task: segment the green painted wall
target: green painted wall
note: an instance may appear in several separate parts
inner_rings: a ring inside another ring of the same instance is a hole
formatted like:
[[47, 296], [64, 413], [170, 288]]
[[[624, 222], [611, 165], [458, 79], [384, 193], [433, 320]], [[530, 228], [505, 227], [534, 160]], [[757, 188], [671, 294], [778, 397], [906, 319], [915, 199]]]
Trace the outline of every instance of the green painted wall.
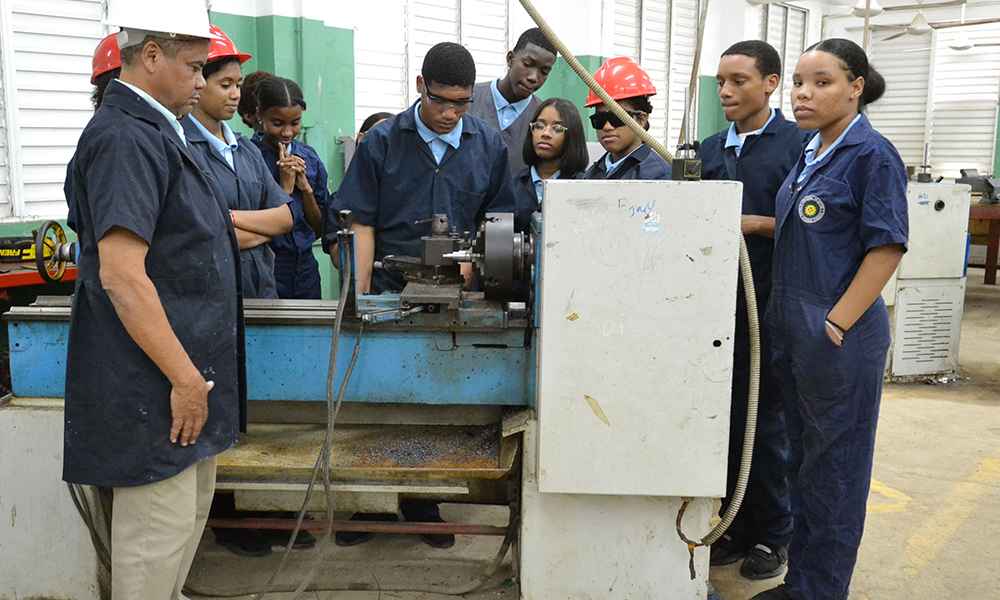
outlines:
[[[336, 139], [342, 135], [354, 135], [354, 67], [353, 30], [325, 27], [321, 21], [277, 16], [249, 17], [213, 12], [210, 19], [229, 35], [240, 50], [254, 56], [242, 66], [245, 74], [260, 69], [296, 81], [302, 88], [308, 108], [303, 117], [302, 141], [314, 147], [323, 159], [330, 176], [330, 189], [337, 189], [343, 176], [343, 148]], [[236, 117], [230, 124], [244, 135], [252, 134]]]
[[[31, 236], [33, 231], [39, 228], [45, 221], [27, 221], [25, 222], [16, 222], [0, 223], [0, 237], [24, 237]], [[68, 241], [71, 242], [76, 240], [75, 232], [68, 228], [65, 220], [58, 221], [64, 230]]]
[[699, 81], [698, 133], [698, 140], [703, 141], [710, 135], [729, 127], [729, 123], [726, 119], [718, 95], [718, 84], [714, 76], [700, 76]]
[[[241, 51], [254, 56], [243, 65], [244, 75], [258, 69], [297, 81], [302, 89], [308, 108], [303, 114], [303, 129], [298, 138], [313, 147], [323, 160], [329, 174], [329, 187], [332, 192], [338, 189], [343, 177], [343, 147], [337, 139], [343, 135], [353, 136], [355, 125], [354, 103], [355, 93], [354, 47], [352, 30], [327, 27], [317, 20], [276, 16], [250, 17], [213, 12], [210, 20], [225, 31]], [[319, 263], [324, 299], [336, 299], [339, 295], [337, 273], [317, 242], [314, 248]], [[229, 124], [243, 135], [253, 135], [237, 116]]]
[[[572, 69], [566, 61], [560, 56], [553, 68], [546, 83], [539, 91], [538, 96], [544, 99], [555, 97], [567, 98], [577, 106], [584, 121], [584, 129], [588, 141], [597, 142], [596, 132], [590, 125], [588, 119], [591, 110], [584, 107], [589, 90], [587, 86]], [[604, 59], [598, 56], [585, 55], [576, 57], [586, 70], [592, 74], [603, 64]]]

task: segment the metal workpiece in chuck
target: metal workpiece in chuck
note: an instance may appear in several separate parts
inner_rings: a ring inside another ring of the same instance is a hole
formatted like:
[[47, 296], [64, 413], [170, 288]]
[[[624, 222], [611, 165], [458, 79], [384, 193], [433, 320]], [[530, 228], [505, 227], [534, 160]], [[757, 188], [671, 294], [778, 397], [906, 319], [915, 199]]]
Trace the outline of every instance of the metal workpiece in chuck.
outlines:
[[459, 260], [472, 262], [479, 278], [487, 299], [504, 299], [510, 296], [515, 281], [530, 282], [530, 271], [534, 261], [534, 249], [530, 236], [515, 231], [513, 213], [488, 213], [478, 229], [470, 251], [464, 254]]

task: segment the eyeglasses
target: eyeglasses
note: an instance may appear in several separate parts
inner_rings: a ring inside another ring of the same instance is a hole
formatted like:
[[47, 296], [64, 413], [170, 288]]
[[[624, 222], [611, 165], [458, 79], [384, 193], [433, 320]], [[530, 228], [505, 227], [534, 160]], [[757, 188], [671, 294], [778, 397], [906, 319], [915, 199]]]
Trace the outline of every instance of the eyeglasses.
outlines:
[[463, 99], [451, 99], [442, 97], [431, 93], [425, 87], [424, 93], [427, 97], [430, 105], [436, 109], [443, 112], [449, 109], [453, 109], [457, 112], [461, 112], [467, 110], [474, 100], [474, 94], [467, 98]]
[[[603, 129], [608, 122], [615, 128], [622, 127], [625, 123], [610, 111], [600, 111], [590, 115], [590, 120], [592, 125], [595, 130]], [[645, 112], [643, 111], [626, 111], [627, 114], [636, 119]]]
[[529, 124], [530, 130], [537, 132], [541, 132], [547, 129], [551, 129], [552, 132], [556, 134], [561, 134], [567, 132], [568, 128], [560, 124], [555, 124], [549, 125], [536, 121]]

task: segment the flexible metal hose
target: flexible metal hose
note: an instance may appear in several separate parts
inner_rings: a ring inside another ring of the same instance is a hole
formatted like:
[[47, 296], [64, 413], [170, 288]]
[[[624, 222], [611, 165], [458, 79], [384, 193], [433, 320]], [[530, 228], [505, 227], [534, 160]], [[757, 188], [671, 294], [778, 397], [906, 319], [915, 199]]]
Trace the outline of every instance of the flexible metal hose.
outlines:
[[[746, 425], [743, 449], [737, 483], [732, 498], [721, 521], [703, 538], [697, 542], [690, 541], [681, 531], [680, 522], [689, 501], [685, 501], [678, 516], [677, 525], [678, 534], [691, 548], [710, 545], [719, 539], [735, 518], [744, 496], [749, 477], [756, 427], [760, 374], [760, 332], [752, 270], [744, 238], [741, 232], [740, 237], [740, 272], [743, 279], [748, 315], [751, 351], [750, 356], [750, 382]], [[673, 155], [669, 152], [621, 108], [593, 78], [548, 25], [529, 0], [519, 0], [539, 28], [576, 73], [601, 100], [645, 143], [651, 147], [667, 161], [673, 160]], [[706, 0], [702, 9], [697, 47], [700, 48], [704, 29], [704, 21], [708, 6]]]

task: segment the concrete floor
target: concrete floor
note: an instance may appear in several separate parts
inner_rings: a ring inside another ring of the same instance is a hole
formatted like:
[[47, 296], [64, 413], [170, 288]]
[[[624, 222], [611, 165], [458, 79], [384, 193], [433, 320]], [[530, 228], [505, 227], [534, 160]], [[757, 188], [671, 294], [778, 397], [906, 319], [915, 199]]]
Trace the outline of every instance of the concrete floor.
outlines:
[[[952, 599], [995, 600], [1000, 597], [1000, 551], [994, 543], [1000, 538], [1000, 395], [1000, 286], [983, 286], [983, 269], [970, 269], [961, 344], [959, 380], [931, 385], [916, 383], [886, 385], [883, 397], [867, 523], [852, 586], [850, 600], [929, 600]], [[309, 600], [374, 600], [378, 598], [425, 600], [453, 597], [436, 594], [384, 591], [398, 583], [424, 587], [441, 581], [453, 585], [471, 579], [496, 551], [499, 539], [463, 539], [451, 550], [435, 551], [412, 539], [386, 535], [366, 545], [350, 549], [333, 549], [322, 579], [357, 591], [311, 592], [303, 596]], [[272, 569], [280, 558], [280, 550], [267, 559], [237, 558], [213, 544], [208, 533], [191, 577], [211, 575], [216, 584], [236, 590], [250, 572]], [[726, 600], [744, 600], [780, 581], [749, 582], [738, 575], [738, 564], [713, 570], [710, 578]], [[492, 508], [444, 506], [445, 518], [490, 521], [502, 520], [504, 512]], [[503, 574], [492, 589], [463, 597], [478, 599], [516, 598], [515, 589], [503, 586]], [[293, 572], [305, 572], [304, 559], [313, 551], [303, 551], [292, 557]], [[291, 598], [293, 594], [273, 594], [268, 598]], [[192, 600], [212, 597], [194, 595]]]

